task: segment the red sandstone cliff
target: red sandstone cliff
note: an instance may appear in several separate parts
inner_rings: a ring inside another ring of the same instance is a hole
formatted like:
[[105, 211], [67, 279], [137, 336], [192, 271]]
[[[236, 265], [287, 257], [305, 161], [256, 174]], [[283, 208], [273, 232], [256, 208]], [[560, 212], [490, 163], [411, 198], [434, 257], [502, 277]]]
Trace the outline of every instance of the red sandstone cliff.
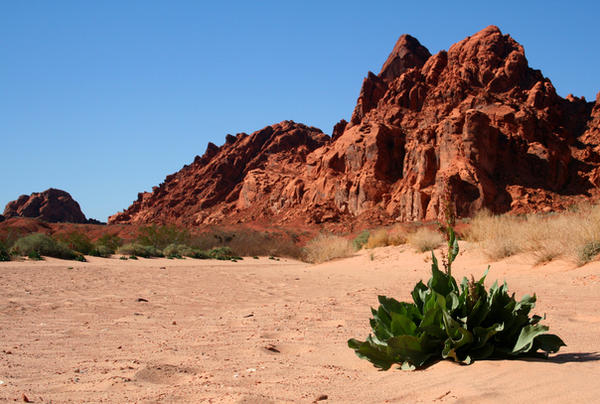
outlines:
[[379, 74], [369, 73], [362, 86], [357, 104], [349, 123], [342, 121], [335, 126], [331, 139], [316, 129], [289, 122], [282, 122], [249, 135], [228, 136], [225, 145], [219, 148], [210, 143], [205, 155], [171, 176], [151, 193], [142, 193], [129, 209], [110, 218], [111, 223], [175, 222], [185, 224], [250, 221], [267, 218], [276, 222], [304, 221], [313, 223], [363, 220], [371, 223], [436, 218], [444, 189], [451, 190], [459, 216], [467, 216], [484, 207], [497, 212], [560, 209], [580, 198], [597, 196], [600, 183], [600, 94], [595, 104], [573, 96], [564, 99], [557, 95], [552, 83], [538, 70], [530, 69], [521, 44], [491, 26], [433, 56], [415, 38], [405, 35], [400, 38]]

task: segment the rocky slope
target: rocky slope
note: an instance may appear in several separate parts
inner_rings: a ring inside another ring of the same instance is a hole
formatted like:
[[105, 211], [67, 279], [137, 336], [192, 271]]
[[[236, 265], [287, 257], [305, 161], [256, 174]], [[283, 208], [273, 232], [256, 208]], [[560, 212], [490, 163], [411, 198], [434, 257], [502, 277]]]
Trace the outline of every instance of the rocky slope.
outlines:
[[[73, 199], [69, 193], [58, 189], [51, 188], [45, 191], [29, 195], [21, 195], [17, 200], [9, 202], [6, 206], [3, 215], [7, 219], [13, 217], [20, 217], [35, 218], [43, 221], [50, 222], [90, 223], [82, 212], [78, 203]], [[98, 222], [92, 219], [93, 224]]]
[[436, 219], [443, 193], [451, 193], [459, 216], [467, 216], [482, 208], [498, 212], [560, 209], [583, 198], [597, 197], [600, 184], [600, 94], [595, 103], [569, 95], [566, 99], [558, 96], [550, 80], [529, 66], [522, 46], [495, 26], [491, 26], [433, 56], [414, 37], [402, 35], [378, 75], [371, 73], [364, 79], [356, 107], [349, 122], [342, 120], [334, 127], [331, 139], [316, 129], [291, 122], [282, 122], [249, 135], [228, 136], [225, 145], [219, 148], [210, 143], [206, 153], [149, 193], [142, 193], [129, 209], [110, 218], [111, 223], [171, 222], [189, 224], [236, 222], [266, 219], [279, 223], [299, 221], [310, 223], [363, 221], [371, 224], [403, 220]]

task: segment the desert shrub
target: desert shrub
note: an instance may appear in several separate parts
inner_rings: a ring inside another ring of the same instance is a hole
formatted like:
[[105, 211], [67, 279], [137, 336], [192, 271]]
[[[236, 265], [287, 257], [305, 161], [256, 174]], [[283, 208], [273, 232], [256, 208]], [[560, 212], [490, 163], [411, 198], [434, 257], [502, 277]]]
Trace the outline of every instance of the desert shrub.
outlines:
[[10, 255], [8, 249], [4, 243], [5, 242], [0, 241], [0, 261], [10, 261]]
[[371, 232], [365, 245], [365, 248], [372, 248], [390, 246], [396, 246], [404, 244], [407, 242], [406, 234], [406, 230], [400, 225], [396, 225], [390, 228], [382, 228]]
[[106, 258], [111, 256], [116, 251], [107, 246], [100, 244], [101, 245], [96, 244], [93, 249], [89, 252], [89, 255], [93, 256]]
[[171, 244], [186, 244], [190, 238], [189, 232], [184, 229], [180, 229], [172, 225], [162, 225], [160, 226], [154, 225], [140, 228], [138, 234], [136, 241], [137, 244], [147, 246], [152, 246], [157, 250], [161, 250]]
[[14, 255], [29, 256], [46, 256], [64, 259], [74, 259], [81, 255], [75, 252], [62, 243], [57, 241], [47, 235], [36, 233], [18, 239], [11, 248], [10, 253]]
[[162, 251], [161, 251], [153, 246], [148, 245], [144, 245], [136, 243], [128, 243], [120, 247], [117, 251], [120, 254], [132, 256], [137, 256], [146, 258], [155, 257], [163, 257]]
[[242, 258], [233, 252], [232, 249], [226, 246], [221, 247], [216, 247], [209, 250], [205, 252], [209, 258], [220, 260], [241, 260]]
[[94, 245], [88, 236], [82, 233], [74, 231], [69, 233], [55, 235], [55, 238], [59, 241], [63, 243], [72, 250], [78, 252], [82, 254], [89, 254], [94, 247]]
[[304, 248], [304, 254], [303, 259], [308, 262], [313, 263], [319, 263], [331, 260], [337, 258], [342, 258], [351, 256], [354, 252], [354, 250], [352, 242], [343, 237], [330, 234], [321, 234], [309, 241]]
[[369, 231], [365, 230], [363, 231], [357, 235], [353, 241], [353, 246], [356, 251], [357, 251], [363, 248], [363, 247], [367, 242], [370, 236], [370, 235]]
[[123, 240], [119, 236], [115, 234], [103, 234], [95, 243], [96, 247], [100, 246], [104, 246], [114, 252], [123, 244]]
[[407, 239], [409, 244], [413, 246], [417, 251], [422, 252], [430, 251], [440, 246], [443, 240], [439, 232], [438, 232], [426, 227], [421, 227], [412, 233], [408, 234]]
[[166, 257], [179, 258], [186, 256], [191, 257], [195, 254], [194, 250], [190, 247], [186, 245], [182, 244], [171, 244], [163, 249], [163, 253]]
[[581, 265], [589, 262], [593, 260], [597, 256], [600, 254], [600, 243], [596, 242], [590, 242], [585, 244], [580, 248], [578, 256], [578, 261]]
[[258, 231], [250, 229], [242, 229], [234, 231], [216, 230], [192, 236], [187, 244], [196, 250], [204, 251], [216, 247], [227, 246], [238, 255], [243, 256], [265, 256], [274, 255], [298, 258], [302, 257], [302, 250], [297, 241], [297, 237], [294, 233], [286, 232], [274, 232]]
[[540, 324], [542, 317], [535, 315], [528, 317], [535, 304], [536, 296], [525, 295], [520, 301], [516, 301], [513, 294], [509, 294], [507, 285], [498, 286], [497, 281], [487, 292], [484, 286], [487, 271], [479, 281], [463, 279], [459, 287], [451, 272], [451, 266], [458, 253], [459, 247], [450, 223], [447, 228], [448, 232], [448, 251], [444, 271], [439, 269], [436, 257], [432, 251], [432, 276], [426, 285], [420, 280], [412, 292], [413, 303], [400, 302], [385, 296], [378, 296], [379, 306], [377, 310], [371, 309], [373, 317], [370, 321], [373, 335], [369, 334], [365, 341], [350, 339], [347, 344], [361, 358], [369, 360], [376, 367], [386, 370], [398, 363], [402, 369], [409, 370], [422, 367], [436, 360], [449, 359], [468, 365], [476, 360], [491, 358], [514, 358], [524, 356], [544, 356], [557, 352], [564, 343], [558, 336], [546, 333], [550, 328]]
[[403, 226], [399, 225], [394, 225], [388, 232], [388, 241], [389, 245], [396, 246], [406, 244], [408, 240], [407, 237], [407, 231]]
[[27, 255], [28, 258], [32, 260], [43, 260], [43, 258], [38, 251], [32, 250]]
[[122, 245], [122, 239], [115, 234], [104, 234], [93, 244], [93, 248], [90, 250], [89, 255], [106, 258], [109, 257], [116, 252], [118, 248]]
[[389, 240], [387, 231], [384, 229], [378, 229], [371, 232], [367, 241], [365, 245], [366, 248], [370, 249], [378, 247], [383, 247], [389, 245]]

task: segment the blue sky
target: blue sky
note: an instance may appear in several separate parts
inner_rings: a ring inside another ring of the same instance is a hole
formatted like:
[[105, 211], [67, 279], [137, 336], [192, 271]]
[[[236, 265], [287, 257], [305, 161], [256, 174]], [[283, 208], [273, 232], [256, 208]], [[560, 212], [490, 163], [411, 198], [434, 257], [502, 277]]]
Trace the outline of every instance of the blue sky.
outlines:
[[208, 141], [221, 145], [227, 133], [252, 132], [270, 124], [288, 119], [318, 127], [328, 134], [337, 120], [350, 117], [363, 79], [369, 70], [378, 72], [398, 37], [405, 32], [415, 36], [433, 54], [493, 23], [524, 45], [529, 64], [551, 79], [562, 97], [570, 93], [593, 100], [600, 89], [600, 42], [596, 39], [600, 6], [594, 1], [443, 2], [273, 1], [206, 2], [196, 1], [5, 1], [0, 4], [0, 173], [0, 205], [26, 194], [54, 187], [66, 190], [79, 202], [86, 216], [106, 220], [107, 216], [129, 206], [141, 191], [148, 190], [204, 152]]

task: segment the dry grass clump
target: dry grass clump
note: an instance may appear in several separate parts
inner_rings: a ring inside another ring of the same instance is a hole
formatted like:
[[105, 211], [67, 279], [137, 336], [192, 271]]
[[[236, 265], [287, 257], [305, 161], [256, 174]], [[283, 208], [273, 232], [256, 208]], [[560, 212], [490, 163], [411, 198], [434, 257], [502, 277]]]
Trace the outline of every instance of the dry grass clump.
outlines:
[[441, 245], [443, 241], [443, 237], [439, 232], [426, 227], [421, 227], [414, 232], [409, 234], [407, 237], [407, 242], [420, 252], [430, 251], [436, 248]]
[[315, 263], [322, 263], [337, 258], [342, 258], [352, 256], [354, 252], [353, 245], [351, 241], [343, 237], [330, 234], [321, 234], [309, 241], [304, 248], [303, 258], [306, 262]]
[[401, 245], [407, 243], [406, 231], [401, 225], [396, 225], [388, 229], [381, 228], [370, 233], [369, 237], [365, 245], [365, 247], [369, 249], [378, 247], [393, 246]]
[[536, 263], [547, 262], [560, 257], [570, 259], [581, 265], [594, 259], [600, 252], [600, 206], [580, 206], [576, 210], [558, 213], [546, 214], [533, 214], [525, 216], [502, 215], [494, 216], [487, 212], [481, 212], [474, 217], [469, 228], [466, 233], [467, 240], [477, 242], [491, 259], [499, 259], [523, 252], [531, 253], [535, 257]]
[[384, 229], [379, 229], [372, 231], [369, 235], [368, 239], [364, 247], [368, 249], [372, 249], [372, 248], [388, 246], [389, 241], [388, 232]]

